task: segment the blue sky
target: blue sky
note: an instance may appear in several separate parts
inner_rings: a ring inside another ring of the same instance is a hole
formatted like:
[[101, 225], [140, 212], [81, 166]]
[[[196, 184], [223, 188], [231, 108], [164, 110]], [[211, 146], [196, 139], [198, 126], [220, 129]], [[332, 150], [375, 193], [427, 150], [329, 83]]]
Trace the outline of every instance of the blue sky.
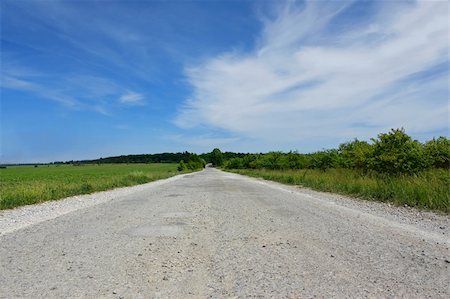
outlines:
[[1, 163], [40, 162], [105, 157], [111, 155], [184, 151], [209, 152], [215, 147], [230, 151], [257, 152], [275, 150], [307, 152], [332, 147], [354, 138], [367, 139], [392, 128], [404, 127], [409, 134], [421, 141], [449, 133], [449, 74], [448, 63], [449, 13], [447, 1], [220, 1], [19, 1], [1, 1]]

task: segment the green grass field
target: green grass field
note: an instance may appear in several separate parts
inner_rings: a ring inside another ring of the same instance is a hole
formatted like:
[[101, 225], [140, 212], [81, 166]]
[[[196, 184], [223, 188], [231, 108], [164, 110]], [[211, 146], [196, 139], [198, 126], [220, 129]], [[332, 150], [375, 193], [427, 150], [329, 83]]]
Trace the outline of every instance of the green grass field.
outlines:
[[58, 199], [79, 194], [84, 194], [126, 186], [131, 186], [169, 177], [181, 173], [177, 171], [177, 164], [105, 164], [101, 165], [92, 165], [74, 166], [70, 165], [52, 166], [41, 166], [37, 167], [29, 166], [23, 166], [9, 167], [5, 169], [0, 169], [0, 209], [8, 209], [20, 206]]
[[331, 192], [354, 196], [365, 199], [392, 203], [398, 205], [406, 205], [414, 207], [450, 213], [450, 173], [448, 170], [438, 169], [426, 171], [416, 176], [384, 177], [373, 175], [364, 175], [360, 172], [348, 169], [330, 169], [326, 171], [316, 170], [230, 170], [233, 172], [254, 177], [258, 177], [283, 183], [303, 186], [322, 191]]

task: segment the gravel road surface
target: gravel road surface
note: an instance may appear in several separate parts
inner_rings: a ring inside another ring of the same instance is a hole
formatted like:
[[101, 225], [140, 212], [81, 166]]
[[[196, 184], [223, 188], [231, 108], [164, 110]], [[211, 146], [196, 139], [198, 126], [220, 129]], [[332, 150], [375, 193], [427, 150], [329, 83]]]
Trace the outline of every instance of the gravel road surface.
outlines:
[[[318, 192], [245, 177], [209, 168], [203, 171], [131, 188], [64, 200], [57, 204], [53, 203], [0, 212], [0, 298], [251, 298], [450, 298], [449, 217], [376, 203], [355, 200], [336, 195]], [[95, 196], [104, 198], [93, 204]]]

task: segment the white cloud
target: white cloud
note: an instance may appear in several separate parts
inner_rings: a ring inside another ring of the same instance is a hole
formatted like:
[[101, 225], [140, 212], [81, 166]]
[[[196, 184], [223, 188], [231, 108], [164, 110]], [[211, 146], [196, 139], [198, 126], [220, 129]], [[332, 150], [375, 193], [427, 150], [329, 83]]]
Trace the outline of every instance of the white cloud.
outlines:
[[448, 63], [448, 11], [446, 2], [428, 2], [406, 3], [379, 2], [377, 11], [373, 11], [373, 20], [368, 24], [353, 24], [350, 29], [329, 33], [340, 16], [349, 6], [349, 2], [334, 1], [328, 2], [308, 2], [301, 9], [290, 2], [280, 9], [276, 18], [264, 21], [264, 28], [257, 47], [252, 53], [227, 53], [186, 69], [187, 78], [194, 90], [192, 96], [179, 111], [175, 124], [187, 128], [203, 125], [224, 129], [239, 136], [258, 138], [275, 146], [309, 138], [340, 138], [344, 141], [354, 137], [370, 137], [391, 127], [404, 127], [411, 133], [446, 129], [448, 125], [448, 70], [441, 71], [439, 76], [425, 79], [419, 74], [436, 66]]
[[123, 104], [130, 105], [143, 105], [144, 103], [144, 95], [141, 94], [136, 92], [130, 91], [128, 91], [122, 95], [119, 99], [119, 102]]

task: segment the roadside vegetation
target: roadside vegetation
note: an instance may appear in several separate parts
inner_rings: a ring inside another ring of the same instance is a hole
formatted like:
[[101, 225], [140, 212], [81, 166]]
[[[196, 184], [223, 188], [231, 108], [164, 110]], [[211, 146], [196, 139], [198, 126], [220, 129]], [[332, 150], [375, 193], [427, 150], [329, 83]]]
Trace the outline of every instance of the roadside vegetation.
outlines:
[[369, 142], [356, 140], [342, 144], [336, 149], [326, 150], [308, 154], [273, 152], [265, 154], [246, 154], [240, 157], [231, 158], [223, 162], [223, 169], [234, 172], [284, 183], [304, 186], [323, 191], [333, 192], [401, 205], [405, 205], [450, 213], [450, 139], [442, 137], [421, 143], [408, 136], [403, 129], [394, 129], [389, 132], [380, 134]]
[[[170, 177], [180, 173], [177, 169], [178, 164], [174, 163], [169, 164], [158, 163], [156, 164], [113, 164], [91, 165], [78, 164], [72, 165], [55, 165], [21, 166], [8, 167], [0, 170], [0, 209], [8, 209], [24, 205], [33, 204], [80, 194], [84, 194], [126, 186], [130, 186], [149, 182]], [[192, 169], [183, 169], [184, 173]]]
[[197, 155], [195, 154], [191, 154], [187, 159], [187, 161], [183, 160], [180, 161], [178, 167], [178, 171], [193, 171], [197, 170], [202, 169], [204, 168], [206, 164], [205, 160], [201, 158]]

